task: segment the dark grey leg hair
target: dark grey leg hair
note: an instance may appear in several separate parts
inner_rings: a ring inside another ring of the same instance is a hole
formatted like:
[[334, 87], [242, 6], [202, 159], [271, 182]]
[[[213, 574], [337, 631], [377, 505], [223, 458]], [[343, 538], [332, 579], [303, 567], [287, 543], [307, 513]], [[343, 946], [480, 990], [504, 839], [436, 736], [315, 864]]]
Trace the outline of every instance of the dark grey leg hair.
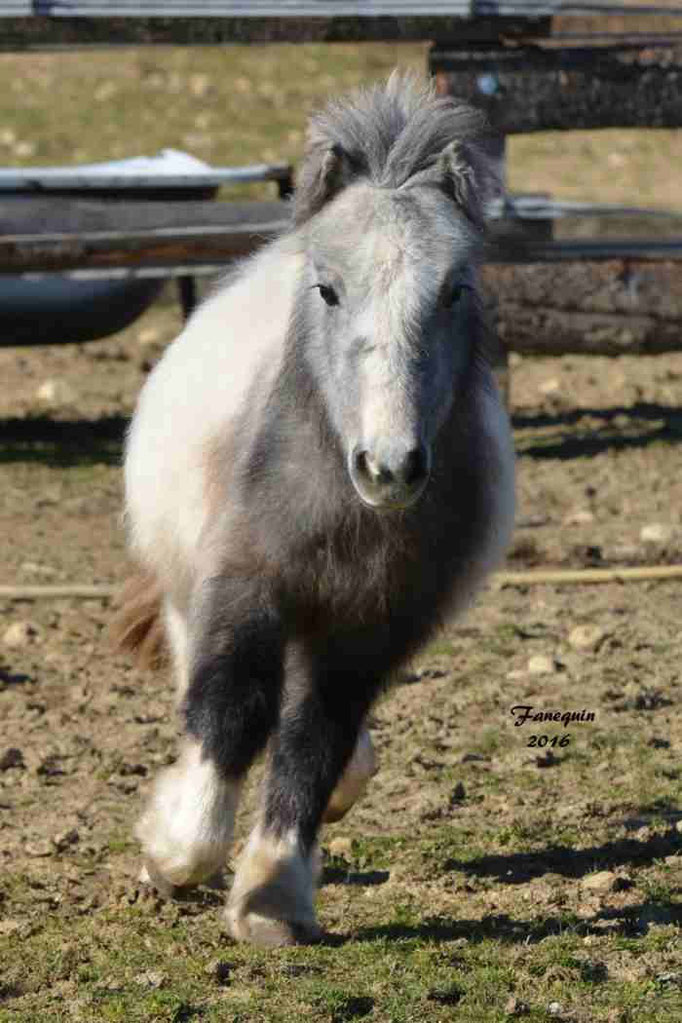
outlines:
[[289, 944], [317, 939], [320, 935], [314, 909], [317, 833], [331, 796], [353, 754], [364, 719], [378, 687], [377, 674], [364, 674], [362, 657], [351, 657], [340, 643], [327, 644], [323, 651], [299, 642], [292, 642], [287, 650], [285, 691], [280, 719], [272, 739], [262, 818], [252, 833], [238, 867], [227, 910], [228, 925], [234, 937], [266, 945]]
[[279, 838], [295, 829], [304, 852], [309, 851], [315, 840], [319, 826], [331, 795], [354, 750], [360, 728], [377, 688], [374, 680], [361, 674], [361, 661], [345, 670], [342, 657], [336, 665], [328, 652], [321, 656], [307, 652], [296, 645], [287, 654], [287, 695], [278, 727], [274, 735], [266, 790], [264, 824], [267, 832]]
[[278, 719], [283, 676], [283, 625], [267, 588], [260, 579], [218, 578], [205, 584], [192, 616], [190, 667], [190, 679], [183, 705], [186, 731], [201, 744], [205, 756], [213, 760], [219, 773], [226, 779], [239, 779], [245, 774], [256, 756], [262, 751]]

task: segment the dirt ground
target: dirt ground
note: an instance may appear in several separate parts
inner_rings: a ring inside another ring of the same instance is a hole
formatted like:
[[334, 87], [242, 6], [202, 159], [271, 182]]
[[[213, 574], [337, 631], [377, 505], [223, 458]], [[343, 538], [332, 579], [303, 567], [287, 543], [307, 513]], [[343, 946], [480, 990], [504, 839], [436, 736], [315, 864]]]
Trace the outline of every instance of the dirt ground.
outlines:
[[[411, 915], [460, 922], [435, 936], [447, 944], [484, 932], [522, 943], [536, 925], [570, 912], [588, 952], [596, 950], [611, 983], [649, 983], [650, 994], [631, 1017], [626, 1002], [578, 997], [566, 1019], [667, 1020], [682, 1018], [682, 903], [682, 806], [680, 802], [682, 581], [590, 586], [488, 587], [467, 619], [450, 626], [415, 662], [374, 714], [372, 729], [382, 767], [363, 803], [324, 837], [350, 839], [328, 868], [320, 906], [322, 922], [333, 932], [361, 938], [387, 919], [409, 929]], [[140, 673], [106, 645], [107, 602], [69, 601], [0, 602], [0, 937], [15, 943], [0, 984], [0, 1019], [59, 1019], [54, 998], [66, 998], [73, 1019], [139, 1018], [109, 1015], [85, 994], [81, 960], [53, 971], [24, 967], [16, 942], [36, 941], [51, 919], [68, 931], [92, 916], [137, 905], [138, 850], [130, 834], [142, 800], [159, 768], [173, 760], [177, 731], [168, 679]], [[682, 561], [682, 354], [662, 357], [512, 359], [511, 407], [518, 453], [519, 523], [508, 559], [509, 567], [640, 565]], [[126, 576], [125, 544], [121, 523], [120, 437], [145, 376], [179, 325], [178, 312], [171, 296], [123, 335], [86, 345], [0, 350], [2, 499], [0, 506], [2, 583], [119, 582]], [[517, 725], [510, 708], [519, 704], [595, 715], [569, 725]], [[651, 933], [660, 937], [639, 956], [617, 941]], [[567, 746], [529, 747], [530, 735], [571, 736]], [[216, 899], [191, 910], [201, 920], [218, 915]], [[243, 837], [253, 793], [239, 825]], [[148, 1019], [190, 1018], [149, 1012]], [[280, 1019], [274, 1011], [243, 1018]], [[606, 871], [603, 888], [589, 880]]]

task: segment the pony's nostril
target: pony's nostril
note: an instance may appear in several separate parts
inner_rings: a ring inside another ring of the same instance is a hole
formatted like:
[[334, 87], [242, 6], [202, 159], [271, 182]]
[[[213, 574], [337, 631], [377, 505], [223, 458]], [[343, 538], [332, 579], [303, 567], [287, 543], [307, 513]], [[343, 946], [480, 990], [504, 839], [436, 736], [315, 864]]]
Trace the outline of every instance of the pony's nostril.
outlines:
[[378, 464], [366, 450], [361, 450], [355, 454], [355, 464], [356, 470], [361, 477], [364, 477], [373, 484], [386, 484], [392, 481], [393, 475], [389, 469]]
[[428, 473], [428, 465], [427, 454], [425, 448], [419, 447], [408, 452], [404, 460], [400, 475], [405, 485], [409, 486], [413, 486], [421, 482]]
[[353, 467], [357, 475], [361, 477], [370, 475], [369, 474], [367, 463], [367, 452], [363, 450], [355, 450], [353, 457]]
[[359, 449], [354, 453], [353, 460], [354, 475], [357, 479], [374, 488], [386, 489], [413, 490], [420, 486], [429, 474], [429, 461], [427, 449], [421, 446], [411, 450], [379, 459], [366, 449]]

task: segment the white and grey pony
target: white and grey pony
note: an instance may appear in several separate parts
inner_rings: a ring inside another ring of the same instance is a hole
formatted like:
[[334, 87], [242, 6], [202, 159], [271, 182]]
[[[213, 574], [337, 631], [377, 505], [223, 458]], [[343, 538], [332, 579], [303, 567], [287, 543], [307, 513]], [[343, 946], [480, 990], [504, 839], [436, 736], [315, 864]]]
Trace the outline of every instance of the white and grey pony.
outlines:
[[200, 307], [147, 380], [129, 432], [125, 464], [126, 510], [133, 550], [145, 578], [121, 609], [120, 634], [130, 647], [148, 648], [161, 626], [171, 651], [185, 736], [178, 761], [159, 777], [136, 832], [143, 845], [146, 875], [163, 890], [197, 885], [225, 866], [242, 781], [256, 756], [268, 752], [260, 815], [239, 859], [226, 910], [232, 936], [266, 945], [311, 941], [321, 936], [314, 909], [320, 824], [341, 817], [363, 791], [376, 766], [365, 719], [389, 676], [431, 635], [444, 616], [463, 609], [506, 547], [513, 519], [514, 467], [508, 422], [490, 371], [477, 279], [485, 210], [495, 179], [484, 153], [487, 127], [481, 114], [463, 103], [435, 96], [429, 87], [395, 73], [386, 84], [339, 99], [312, 118], [289, 230], [248, 260]]

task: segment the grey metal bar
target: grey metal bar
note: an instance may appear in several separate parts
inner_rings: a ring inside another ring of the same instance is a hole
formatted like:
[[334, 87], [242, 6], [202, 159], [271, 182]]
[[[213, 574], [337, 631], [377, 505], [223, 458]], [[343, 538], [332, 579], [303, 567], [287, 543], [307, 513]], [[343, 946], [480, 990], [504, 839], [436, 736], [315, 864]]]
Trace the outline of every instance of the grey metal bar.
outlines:
[[537, 220], [557, 220], [578, 216], [625, 218], [644, 217], [664, 223], [676, 222], [682, 235], [682, 210], [667, 210], [634, 206], [630, 207], [613, 204], [565, 200], [554, 200], [542, 195], [510, 195], [491, 203], [489, 213], [492, 219]]
[[105, 0], [34, 0], [33, 4], [22, 0], [3, 0], [0, 4], [0, 16], [27, 14], [55, 17], [233, 17], [245, 18], [268, 17], [360, 17], [397, 16], [429, 17], [439, 15], [472, 17], [481, 15], [504, 16], [531, 16], [561, 14], [617, 14], [627, 16], [650, 14], [674, 15], [682, 13], [673, 6], [647, 1], [627, 5], [620, 0], [426, 0], [422, 3], [405, 0], [277, 0], [182, 0], [140, 2], [136, 0], [114, 0], [110, 3]]
[[653, 239], [575, 240], [516, 240], [496, 239], [489, 248], [487, 261], [491, 263], [552, 263], [582, 261], [602, 262], [617, 259], [631, 259], [641, 261], [682, 260], [682, 236], [669, 240]]
[[228, 184], [264, 182], [268, 181], [289, 182], [293, 168], [289, 164], [280, 163], [235, 167], [213, 167], [192, 174], [146, 173], [87, 172], [76, 167], [54, 167], [0, 168], [0, 193], [47, 192], [55, 190], [77, 190], [86, 192], [102, 190], [119, 190], [124, 193], [131, 190], [161, 188], [166, 189], [213, 188]]

